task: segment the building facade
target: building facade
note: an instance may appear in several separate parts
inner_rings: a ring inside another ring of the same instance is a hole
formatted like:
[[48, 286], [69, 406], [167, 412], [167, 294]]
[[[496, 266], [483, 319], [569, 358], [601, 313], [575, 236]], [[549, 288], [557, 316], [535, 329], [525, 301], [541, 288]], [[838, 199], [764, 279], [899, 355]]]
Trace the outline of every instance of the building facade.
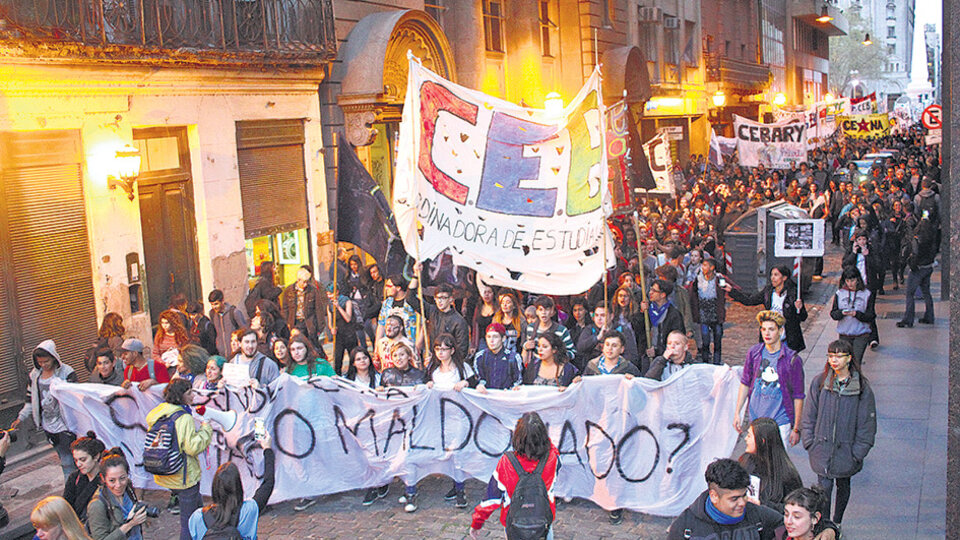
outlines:
[[[64, 360], [74, 366], [85, 381], [82, 354], [96, 339], [98, 323], [108, 311], [122, 315], [128, 335], [152, 345], [154, 325], [174, 294], [184, 293], [190, 301], [202, 301], [213, 288], [223, 289], [229, 302], [240, 304], [259, 262], [256, 249], [281, 265], [281, 279], [288, 278], [299, 264], [315, 263], [321, 256], [311, 238], [328, 230], [324, 161], [317, 90], [336, 49], [329, 0], [303, 0], [281, 13], [241, 0], [196, 3], [179, 0], [147, 1], [155, 9], [82, 10], [82, 2], [1, 0], [7, 23], [0, 33], [0, 165], [3, 177], [0, 219], [0, 396], [7, 407], [22, 400], [33, 349], [42, 339], [54, 339]], [[129, 168], [131, 155], [139, 157], [139, 167]]]
[[915, 22], [916, 0], [839, 0], [844, 8], [855, 12], [866, 22], [872, 41], [883, 48], [887, 59], [880, 76], [875, 78], [860, 77], [861, 81], [866, 87], [867, 93], [876, 92], [878, 100], [889, 110], [893, 110], [893, 105], [899, 97], [905, 94], [911, 78]]
[[936, 25], [930, 24], [924, 25], [925, 56], [928, 78], [928, 80], [933, 88], [933, 96], [935, 100], [939, 100], [941, 83], [941, 45], [940, 36], [936, 29]]
[[766, 103], [790, 106], [804, 105], [821, 101], [827, 92], [827, 78], [829, 71], [829, 37], [848, 33], [849, 25], [841, 10], [831, 4], [813, 0], [762, 0], [760, 17], [762, 61], [769, 64], [772, 75], [772, 82]]

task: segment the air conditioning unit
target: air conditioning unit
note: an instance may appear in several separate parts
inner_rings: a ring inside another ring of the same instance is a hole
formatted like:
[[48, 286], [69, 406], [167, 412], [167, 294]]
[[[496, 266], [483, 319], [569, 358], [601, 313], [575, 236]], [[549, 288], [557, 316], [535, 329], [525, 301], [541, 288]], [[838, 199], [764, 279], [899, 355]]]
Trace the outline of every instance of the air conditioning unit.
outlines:
[[662, 10], [658, 7], [641, 7], [638, 8], [639, 22], [646, 23], [659, 23], [662, 18]]
[[680, 29], [680, 19], [677, 17], [668, 16], [663, 19], [664, 29]]

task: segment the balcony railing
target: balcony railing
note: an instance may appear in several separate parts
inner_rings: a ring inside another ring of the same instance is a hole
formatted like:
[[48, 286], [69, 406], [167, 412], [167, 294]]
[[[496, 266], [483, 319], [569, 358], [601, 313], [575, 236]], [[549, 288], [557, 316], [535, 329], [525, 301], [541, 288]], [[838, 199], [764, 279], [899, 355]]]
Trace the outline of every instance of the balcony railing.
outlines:
[[200, 53], [250, 53], [260, 58], [312, 62], [332, 60], [337, 53], [331, 0], [0, 0], [0, 38], [78, 44], [102, 47], [116, 46]]

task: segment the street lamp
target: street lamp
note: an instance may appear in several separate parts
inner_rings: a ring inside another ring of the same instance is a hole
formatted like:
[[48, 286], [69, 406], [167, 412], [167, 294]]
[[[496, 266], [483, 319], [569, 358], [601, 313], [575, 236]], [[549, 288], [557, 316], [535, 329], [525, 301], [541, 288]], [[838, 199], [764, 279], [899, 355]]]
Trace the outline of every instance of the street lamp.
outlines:
[[718, 91], [713, 95], [712, 100], [715, 107], [719, 108], [724, 106], [726, 101], [726, 97], [723, 91]]
[[544, 106], [547, 113], [550, 117], [557, 118], [562, 116], [564, 107], [563, 100], [560, 94], [556, 92], [550, 92], [545, 96]]
[[780, 92], [779, 92], [775, 95], [773, 103], [778, 106], [782, 106], [786, 104], [787, 100], [787, 99], [784, 93]]
[[821, 14], [815, 21], [822, 23], [826, 23], [831, 21], [834, 19], [829, 14], [828, 9], [826, 5], [824, 5], [821, 10]]
[[141, 158], [140, 151], [136, 148], [126, 143], [121, 149], [116, 151], [113, 163], [113, 173], [107, 176], [109, 189], [113, 190], [119, 187], [128, 195], [129, 200], [134, 201], [134, 185], [140, 173], [141, 165]]
[[828, 102], [832, 102], [834, 100], [834, 96], [830, 93], [829, 92], [824, 95], [824, 101]]
[[862, 43], [864, 46], [868, 46], [872, 44], [873, 43], [870, 37], [870, 33], [866, 33], [864, 39]]

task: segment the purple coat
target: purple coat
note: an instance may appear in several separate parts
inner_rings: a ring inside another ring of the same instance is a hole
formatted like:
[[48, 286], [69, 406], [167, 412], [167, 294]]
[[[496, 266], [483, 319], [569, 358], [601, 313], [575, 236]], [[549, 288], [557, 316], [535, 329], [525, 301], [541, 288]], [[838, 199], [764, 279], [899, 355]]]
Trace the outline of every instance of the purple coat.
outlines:
[[[804, 371], [802, 361], [799, 356], [784, 343], [781, 343], [781, 352], [776, 366], [776, 370], [779, 378], [784, 408], [793, 426], [799, 426], [796, 422], [793, 399], [805, 399]], [[750, 348], [747, 354], [740, 382], [752, 390], [756, 378], [760, 376], [760, 369], [762, 362], [762, 357], [761, 353], [764, 343], [760, 343]]]

